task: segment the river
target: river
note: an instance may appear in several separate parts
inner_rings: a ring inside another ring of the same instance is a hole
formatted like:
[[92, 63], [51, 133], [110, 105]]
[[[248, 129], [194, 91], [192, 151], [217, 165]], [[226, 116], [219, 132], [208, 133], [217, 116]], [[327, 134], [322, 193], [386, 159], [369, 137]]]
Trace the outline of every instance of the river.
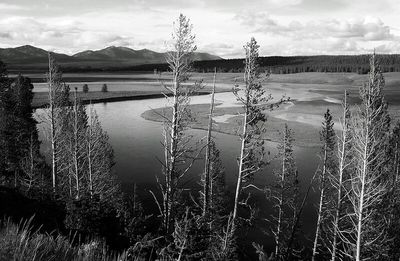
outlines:
[[[136, 182], [147, 211], [155, 211], [155, 205], [148, 190], [153, 189], [157, 194], [156, 178], [161, 172], [161, 165], [158, 159], [163, 159], [162, 138], [162, 123], [145, 120], [141, 115], [144, 111], [165, 106], [165, 99], [149, 99], [128, 101], [93, 104], [104, 129], [108, 134], [115, 153], [115, 172], [127, 192], [132, 184]], [[225, 169], [227, 189], [233, 197], [237, 169], [237, 158], [240, 144], [238, 136], [218, 133], [214, 133], [216, 143], [221, 153], [222, 162]], [[318, 164], [318, 148], [300, 147], [295, 147], [295, 156], [300, 178], [302, 192], [304, 192]], [[314, 205], [318, 199], [316, 193], [312, 192], [305, 209], [302, 222], [303, 230], [307, 233], [312, 233], [315, 225], [315, 210]], [[254, 241], [264, 244], [266, 250], [271, 250], [273, 246], [272, 240], [264, 235], [261, 228], [249, 228], [246, 238], [247, 243]], [[193, 190], [193, 195], [197, 194], [199, 175], [203, 167], [203, 162], [199, 161], [192, 168], [187, 178], [188, 182], [188, 188]], [[254, 198], [259, 210], [259, 219], [267, 217], [271, 207], [263, 194], [255, 191]], [[274, 162], [256, 176], [255, 183], [259, 186], [263, 186], [273, 180], [272, 171]], [[189, 130], [188, 133], [193, 136], [194, 142], [202, 139], [207, 134], [202, 130]], [[270, 153], [270, 159], [276, 154], [276, 143], [266, 142], [266, 148]], [[209, 95], [192, 98], [192, 104], [207, 103]], [[46, 152], [46, 143], [44, 138], [43, 125], [39, 123], [40, 136], [43, 141], [42, 149]], [[233, 101], [225, 93], [215, 95], [217, 100]], [[262, 221], [257, 221], [265, 229], [267, 224]], [[43, 114], [43, 109], [36, 110], [36, 115]], [[254, 252], [251, 248], [248, 252]]]

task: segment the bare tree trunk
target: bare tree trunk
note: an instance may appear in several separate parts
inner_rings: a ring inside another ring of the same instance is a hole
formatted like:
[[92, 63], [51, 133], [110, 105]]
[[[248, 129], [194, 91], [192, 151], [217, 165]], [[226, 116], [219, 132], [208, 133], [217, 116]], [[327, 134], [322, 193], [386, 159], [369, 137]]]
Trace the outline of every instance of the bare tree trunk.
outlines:
[[93, 124], [92, 113], [93, 115], [92, 109], [94, 108], [90, 107], [89, 116], [88, 136], [88, 156], [87, 154], [88, 162], [88, 171], [89, 187], [90, 197], [93, 197], [93, 176], [92, 157], [92, 141], [91, 141], [93, 134]]
[[204, 217], [208, 214], [209, 210], [212, 192], [212, 180], [210, 177], [210, 172], [211, 164], [210, 160], [212, 132], [213, 113], [214, 107], [215, 84], [216, 78], [216, 68], [215, 68], [213, 80], [213, 88], [211, 98], [210, 112], [209, 119], [207, 135], [207, 146], [205, 158], [204, 182], [203, 187], [203, 194], [204, 199], [203, 204], [203, 217]]
[[318, 241], [320, 236], [320, 232], [322, 223], [323, 208], [325, 193], [325, 177], [326, 173], [327, 155], [327, 145], [325, 141], [324, 149], [323, 168], [321, 176], [321, 186], [319, 203], [317, 220], [316, 229], [313, 247], [312, 261], [314, 261], [316, 256], [318, 253]]
[[247, 118], [248, 110], [246, 105], [243, 123], [243, 127], [241, 145], [241, 150], [239, 162], [239, 169], [235, 194], [234, 208], [233, 212], [232, 221], [234, 227], [235, 225], [235, 221], [237, 217], [238, 208], [239, 202], [239, 196], [241, 191], [241, 187], [243, 170], [243, 165], [245, 149], [247, 132]]
[[[368, 156], [367, 154], [368, 146], [364, 146], [363, 161], [363, 167], [361, 175], [361, 188], [359, 198], [358, 214], [357, 225], [356, 249], [356, 255], [355, 257], [356, 261], [360, 261], [361, 255], [361, 251], [362, 243], [361, 241], [363, 225], [364, 200], [365, 188], [365, 179], [367, 174], [368, 168]], [[369, 144], [369, 141], [367, 140], [369, 136], [369, 126], [367, 126], [365, 138], [365, 145]]]
[[55, 121], [56, 117], [55, 112], [55, 95], [53, 83], [53, 63], [51, 59], [51, 55], [49, 54], [48, 53], [49, 69], [49, 78], [48, 82], [49, 86], [49, 100], [50, 120], [51, 136], [50, 136], [52, 165], [52, 183], [53, 193], [57, 192], [56, 191], [57, 179], [57, 164], [56, 153], [57, 149], [56, 138], [56, 130]]
[[283, 203], [284, 197], [283, 192], [284, 194], [285, 174], [286, 170], [285, 169], [286, 165], [285, 164], [286, 141], [286, 131], [284, 132], [283, 145], [283, 154], [284, 152], [282, 159], [282, 172], [280, 188], [281, 189], [279, 199], [277, 226], [277, 228], [275, 238], [275, 245], [276, 243], [275, 252], [275, 257], [279, 258], [278, 257], [280, 253], [280, 243], [281, 227], [283, 212]]
[[80, 194], [80, 182], [79, 163], [79, 159], [78, 161], [79, 156], [78, 154], [79, 146], [78, 141], [79, 143], [79, 136], [78, 109], [77, 93], [77, 89], [75, 86], [74, 99], [74, 112], [73, 133], [73, 151], [72, 155], [73, 159], [74, 176], [75, 180], [76, 192], [75, 198], [79, 200]]
[[348, 164], [347, 159], [348, 151], [347, 153], [348, 139], [348, 112], [347, 97], [347, 93], [345, 89], [344, 98], [343, 109], [342, 130], [338, 153], [339, 162], [338, 163], [339, 167], [338, 168], [338, 178], [336, 186], [337, 186], [337, 201], [334, 219], [333, 224], [333, 238], [331, 254], [331, 261], [335, 261], [337, 257], [338, 240], [340, 215], [341, 215], [343, 195], [343, 181], [345, 169], [346, 169]]

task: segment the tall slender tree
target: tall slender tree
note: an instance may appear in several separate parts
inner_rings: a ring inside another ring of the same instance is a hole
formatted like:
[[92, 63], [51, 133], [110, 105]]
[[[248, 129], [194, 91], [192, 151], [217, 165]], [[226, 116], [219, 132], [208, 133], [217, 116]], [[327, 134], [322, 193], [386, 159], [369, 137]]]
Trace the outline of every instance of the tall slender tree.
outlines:
[[387, 242], [387, 218], [385, 218], [385, 212], [380, 208], [388, 191], [388, 180], [385, 172], [386, 156], [386, 148], [382, 145], [387, 144], [388, 117], [387, 106], [383, 94], [384, 80], [374, 53], [370, 60], [370, 69], [368, 82], [361, 89], [360, 94], [362, 103], [351, 123], [353, 141], [355, 167], [355, 171], [351, 173], [351, 188], [349, 196], [353, 211], [349, 213], [353, 225], [350, 230], [347, 242], [354, 250], [354, 254], [349, 254], [356, 260], [364, 260], [367, 258], [378, 258], [381, 254], [386, 252]]
[[215, 89], [216, 71], [215, 67], [213, 82], [213, 87], [211, 97], [209, 118], [207, 134], [207, 139], [205, 161], [205, 166], [204, 173], [202, 177], [203, 189], [201, 196], [202, 196], [201, 200], [203, 204], [202, 208], [204, 209], [202, 214], [204, 218], [209, 214], [209, 209], [211, 204], [212, 190], [213, 185], [211, 175], [211, 161], [212, 145], [216, 146], [212, 142], [212, 129], [213, 119], [214, 103]]
[[313, 249], [312, 260], [314, 260], [320, 252], [321, 247], [320, 245], [323, 236], [322, 233], [322, 226], [329, 223], [326, 219], [329, 215], [328, 212], [331, 208], [326, 204], [328, 204], [327, 197], [329, 192], [330, 186], [328, 176], [334, 175], [335, 171], [335, 154], [336, 142], [335, 138], [334, 123], [331, 115], [329, 109], [328, 109], [324, 116], [324, 119], [320, 136], [321, 140], [323, 144], [321, 157], [322, 159], [322, 169], [319, 176], [319, 185], [320, 195], [319, 199], [317, 219], [316, 230], [314, 240]]
[[65, 113], [63, 113], [62, 107], [67, 105], [69, 101], [69, 90], [62, 80], [62, 75], [53, 57], [52, 57], [50, 53], [48, 55], [48, 71], [47, 75], [48, 95], [47, 120], [49, 124], [49, 139], [51, 147], [51, 175], [53, 192], [56, 192], [58, 184], [59, 164], [60, 155], [61, 151], [59, 146], [63, 135], [62, 126], [64, 123], [65, 117]]
[[277, 179], [270, 190], [269, 198], [273, 201], [275, 212], [270, 220], [271, 226], [271, 231], [274, 237], [275, 245], [275, 249], [274, 254], [276, 259], [281, 260], [286, 252], [288, 241], [296, 213], [296, 191], [297, 173], [293, 152], [293, 142], [294, 140], [292, 130], [285, 124], [280, 143], [279, 142], [278, 149], [279, 168], [273, 172]]
[[341, 132], [337, 136], [338, 141], [337, 160], [337, 171], [336, 175], [329, 175], [329, 179], [332, 186], [335, 191], [336, 198], [334, 206], [332, 225], [332, 242], [330, 247], [331, 257], [332, 261], [342, 259], [341, 251], [339, 245], [342, 237], [341, 233], [345, 230], [342, 224], [343, 223], [342, 219], [345, 210], [346, 196], [346, 188], [348, 181], [348, 172], [350, 171], [351, 163], [351, 142], [352, 140], [349, 132], [350, 112], [349, 106], [347, 100], [347, 93], [345, 90], [344, 99], [342, 103], [343, 113], [341, 119]]
[[77, 95], [77, 88], [75, 88], [73, 105], [70, 116], [70, 122], [69, 145], [70, 151], [69, 151], [71, 163], [69, 172], [74, 182], [75, 198], [79, 200], [81, 192], [83, 188], [83, 184], [84, 173], [86, 162], [86, 146], [85, 146], [87, 123], [87, 117], [84, 106], [79, 102]]
[[400, 259], [400, 178], [399, 174], [400, 164], [400, 121], [397, 121], [392, 131], [390, 139], [391, 148], [390, 151], [390, 158], [391, 172], [394, 174], [390, 183], [390, 195], [389, 199], [391, 203], [390, 216], [389, 238], [392, 239], [390, 243], [389, 256], [394, 260]]
[[[173, 230], [173, 220], [177, 210], [177, 200], [182, 190], [181, 185], [182, 179], [190, 168], [193, 162], [188, 156], [192, 150], [189, 145], [190, 139], [184, 132], [190, 119], [190, 111], [188, 106], [191, 94], [195, 91], [193, 88], [185, 86], [181, 84], [188, 80], [193, 57], [193, 53], [196, 49], [194, 42], [195, 37], [192, 33], [192, 26], [189, 19], [181, 14], [174, 25], [174, 29], [172, 35], [172, 50], [167, 53], [166, 59], [172, 74], [172, 85], [163, 84], [167, 91], [172, 94], [172, 98], [167, 98], [171, 105], [171, 117], [164, 116], [164, 156], [163, 171], [164, 181], [158, 180], [162, 195], [162, 203], [158, 202], [154, 194], [153, 195], [159, 207], [162, 218], [163, 228], [166, 234], [170, 234]], [[187, 164], [188, 160], [192, 162]]]
[[261, 169], [265, 163], [265, 155], [264, 142], [260, 135], [265, 131], [264, 124], [267, 119], [263, 112], [264, 108], [263, 104], [267, 103], [272, 98], [266, 94], [266, 90], [262, 87], [258, 62], [258, 52], [259, 46], [254, 38], [252, 38], [244, 47], [246, 55], [245, 59], [244, 90], [237, 85], [233, 91], [243, 110], [243, 128], [240, 136], [241, 142], [240, 151], [240, 155], [238, 160], [239, 164], [234, 203], [232, 221], [235, 227], [238, 216], [238, 210], [240, 205], [245, 205], [248, 203], [241, 198], [244, 189], [254, 186], [251, 181], [255, 173]]
[[109, 142], [109, 138], [106, 132], [102, 128], [97, 114], [92, 106], [89, 109], [89, 120], [86, 132], [86, 159], [85, 159], [87, 171], [84, 171], [85, 176], [84, 180], [87, 187], [86, 191], [87, 191], [91, 198], [96, 197], [102, 201], [111, 203], [115, 199], [119, 198], [118, 194], [120, 191], [118, 183], [112, 169], [114, 165], [114, 155], [113, 150]]

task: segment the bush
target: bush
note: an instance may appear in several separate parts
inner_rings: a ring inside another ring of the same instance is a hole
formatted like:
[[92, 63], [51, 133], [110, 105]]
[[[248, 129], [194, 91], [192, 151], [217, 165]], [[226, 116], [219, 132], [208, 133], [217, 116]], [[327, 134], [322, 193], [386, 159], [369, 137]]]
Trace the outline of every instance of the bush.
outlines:
[[101, 91], [102, 92], [108, 92], [108, 89], [107, 84], [103, 84]]
[[107, 244], [114, 249], [117, 248], [124, 248], [129, 246], [127, 238], [122, 236], [124, 228], [119, 216], [118, 210], [107, 204], [96, 199], [91, 199], [87, 197], [84, 197], [78, 200], [70, 200], [66, 206], [66, 212], [65, 225], [67, 228], [76, 232], [82, 237], [100, 237], [105, 239]]
[[89, 92], [89, 88], [87, 84], [84, 84], [82, 88], [83, 93], [88, 93]]

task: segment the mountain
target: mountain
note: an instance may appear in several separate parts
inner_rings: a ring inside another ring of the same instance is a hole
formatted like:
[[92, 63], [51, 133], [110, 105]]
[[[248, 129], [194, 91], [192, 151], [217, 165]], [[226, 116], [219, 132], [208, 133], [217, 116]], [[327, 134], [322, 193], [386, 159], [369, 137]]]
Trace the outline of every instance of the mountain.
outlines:
[[82, 60], [101, 60], [106, 61], [104, 60], [111, 61], [135, 61], [137, 64], [142, 63], [159, 63], [165, 60], [164, 54], [155, 52], [147, 49], [138, 50], [134, 50], [126, 47], [119, 47], [112, 46], [96, 51], [89, 50], [78, 53], [72, 56]]
[[[1, 60], [7, 63], [42, 63], [48, 61], [48, 53], [46, 50], [42, 49], [32, 46], [28, 45], [18, 47], [14, 48], [0, 48], [0, 60]], [[65, 54], [53, 53], [53, 57], [60, 62], [68, 62], [73, 60], [73, 58]]]
[[[135, 50], [125, 47], [119, 47], [111, 46], [104, 49], [99, 50], [95, 51], [90, 50], [81, 52], [72, 56], [80, 59], [91, 60], [119, 60], [123, 61], [130, 60], [135, 60], [139, 63], [161, 63], [165, 62], [165, 53], [160, 53], [152, 51], [147, 49]], [[217, 56], [206, 53], [195, 52], [194, 57], [194, 61], [213, 60], [219, 60], [223, 58]]]
[[[135, 50], [125, 47], [112, 46], [99, 50], [88, 50], [74, 54], [72, 56], [60, 53], [53, 53], [53, 56], [60, 65], [77, 66], [95, 66], [99, 67], [103, 64], [110, 65], [116, 64], [133, 65], [159, 63], [165, 63], [165, 53], [159, 53], [147, 49]], [[47, 51], [30, 45], [25, 45], [14, 48], [0, 48], [0, 60], [8, 64], [15, 65], [22, 65], [26, 66], [30, 64], [42, 64], [47, 63], [48, 57]], [[218, 60], [223, 58], [206, 53], [195, 53], [194, 60], [198, 61], [207, 60]]]

